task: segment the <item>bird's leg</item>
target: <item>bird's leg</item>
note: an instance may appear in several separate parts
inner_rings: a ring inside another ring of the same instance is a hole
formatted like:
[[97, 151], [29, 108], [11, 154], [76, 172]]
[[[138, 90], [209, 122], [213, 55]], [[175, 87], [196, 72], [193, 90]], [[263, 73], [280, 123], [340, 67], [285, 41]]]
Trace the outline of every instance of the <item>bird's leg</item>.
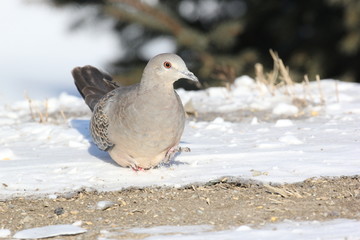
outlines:
[[173, 158], [173, 157], [176, 153], [185, 152], [189, 152], [192, 150], [188, 147], [173, 146], [175, 147], [171, 147], [168, 151], [165, 156], [165, 160], [163, 161], [168, 162]]

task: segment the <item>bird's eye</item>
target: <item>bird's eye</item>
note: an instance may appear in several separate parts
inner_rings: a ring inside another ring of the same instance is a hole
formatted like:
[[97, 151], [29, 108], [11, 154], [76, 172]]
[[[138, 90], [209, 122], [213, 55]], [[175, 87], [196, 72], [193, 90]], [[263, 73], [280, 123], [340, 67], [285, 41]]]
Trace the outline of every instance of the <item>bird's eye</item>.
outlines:
[[171, 65], [172, 66], [170, 62], [166, 61], [167, 62], [163, 62], [165, 63], [163, 64], [165, 68], [169, 69], [170, 67], [171, 69]]

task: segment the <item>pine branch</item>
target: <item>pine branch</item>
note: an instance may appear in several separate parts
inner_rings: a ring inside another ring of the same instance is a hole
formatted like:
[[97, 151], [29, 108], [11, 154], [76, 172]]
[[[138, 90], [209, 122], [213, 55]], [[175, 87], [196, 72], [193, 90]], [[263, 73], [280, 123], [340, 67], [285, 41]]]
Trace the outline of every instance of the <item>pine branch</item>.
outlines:
[[[107, 2], [112, 3], [119, 3], [119, 2], [132, 7], [140, 12], [141, 17], [144, 17], [143, 13], [152, 18], [157, 22], [162, 24], [175, 35], [176, 35], [181, 31], [183, 27], [182, 27], [181, 23], [176, 20], [158, 9], [149, 5], [143, 3], [138, 0], [110, 0]], [[130, 13], [133, 14], [135, 13]]]
[[[186, 26], [174, 17], [171, 16], [165, 13], [158, 8], [148, 5], [137, 0], [109, 0], [105, 6], [105, 12], [119, 19], [129, 22], [135, 22], [149, 28], [168, 33], [174, 36], [177, 40], [178, 44], [201, 52], [206, 50], [208, 46], [208, 42], [207, 36]], [[115, 3], [120, 3], [124, 6], [114, 7]], [[132, 11], [128, 8], [134, 9], [137, 11]]]

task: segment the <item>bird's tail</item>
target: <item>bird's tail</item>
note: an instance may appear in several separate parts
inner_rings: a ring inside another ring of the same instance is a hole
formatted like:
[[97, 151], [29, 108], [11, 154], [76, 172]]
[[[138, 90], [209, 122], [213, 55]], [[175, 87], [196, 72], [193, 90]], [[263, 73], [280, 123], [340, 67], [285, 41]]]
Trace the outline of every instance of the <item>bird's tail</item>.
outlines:
[[77, 89], [84, 99], [86, 103], [92, 111], [99, 100], [106, 94], [119, 86], [114, 82], [110, 76], [100, 71], [96, 68], [89, 65], [82, 67], [77, 67], [72, 70], [72, 75], [74, 79]]

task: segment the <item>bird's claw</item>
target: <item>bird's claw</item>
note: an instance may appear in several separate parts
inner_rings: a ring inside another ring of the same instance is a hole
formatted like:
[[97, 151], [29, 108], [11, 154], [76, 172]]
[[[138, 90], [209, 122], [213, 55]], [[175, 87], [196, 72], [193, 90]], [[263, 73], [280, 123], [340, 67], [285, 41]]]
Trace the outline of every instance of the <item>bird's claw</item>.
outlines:
[[169, 162], [173, 157], [176, 153], [185, 152], [189, 152], [192, 150], [188, 147], [184, 147], [176, 146], [178, 147], [173, 147], [169, 149], [165, 156], [165, 162]]
[[176, 152], [191, 152], [191, 149], [188, 147], [180, 147], [180, 146], [176, 148]]

